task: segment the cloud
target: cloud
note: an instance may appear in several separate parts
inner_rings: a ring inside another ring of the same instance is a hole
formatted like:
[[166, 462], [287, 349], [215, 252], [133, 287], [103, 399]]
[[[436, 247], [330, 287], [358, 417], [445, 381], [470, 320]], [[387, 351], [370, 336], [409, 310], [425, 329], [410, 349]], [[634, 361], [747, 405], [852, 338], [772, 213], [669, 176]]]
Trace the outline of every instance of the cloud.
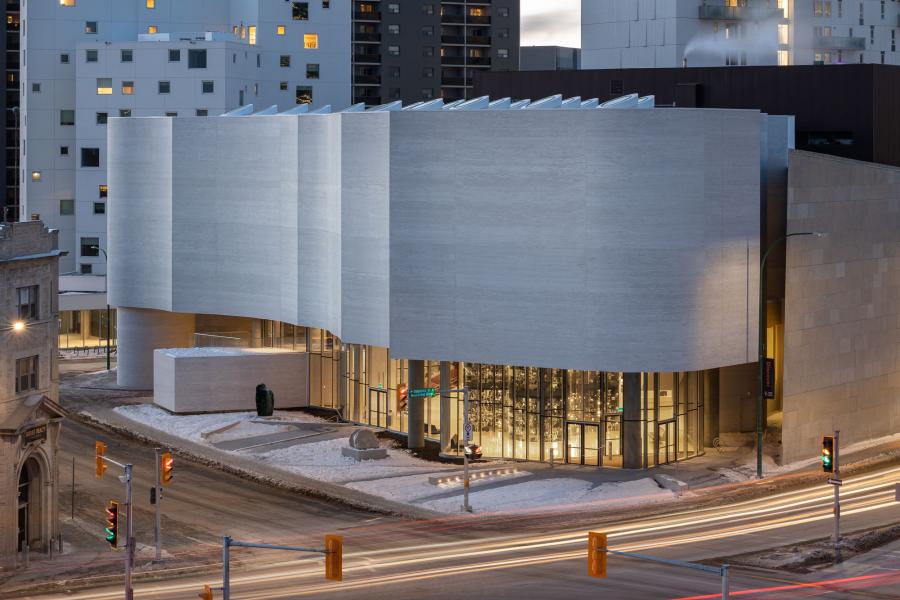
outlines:
[[525, 46], [536, 45], [557, 45], [575, 47], [580, 47], [580, 0], [522, 0], [521, 44]]

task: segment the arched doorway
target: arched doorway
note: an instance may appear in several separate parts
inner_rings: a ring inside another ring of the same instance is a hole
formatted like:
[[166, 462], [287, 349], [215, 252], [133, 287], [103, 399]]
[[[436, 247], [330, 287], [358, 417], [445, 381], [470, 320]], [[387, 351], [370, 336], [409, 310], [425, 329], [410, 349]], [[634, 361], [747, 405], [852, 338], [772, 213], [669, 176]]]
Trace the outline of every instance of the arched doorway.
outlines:
[[40, 462], [33, 456], [27, 459], [23, 465], [20, 474], [18, 484], [18, 534], [16, 551], [21, 550], [23, 543], [27, 543], [29, 550], [43, 551], [44, 543], [42, 537], [44, 516], [43, 511], [43, 473]]

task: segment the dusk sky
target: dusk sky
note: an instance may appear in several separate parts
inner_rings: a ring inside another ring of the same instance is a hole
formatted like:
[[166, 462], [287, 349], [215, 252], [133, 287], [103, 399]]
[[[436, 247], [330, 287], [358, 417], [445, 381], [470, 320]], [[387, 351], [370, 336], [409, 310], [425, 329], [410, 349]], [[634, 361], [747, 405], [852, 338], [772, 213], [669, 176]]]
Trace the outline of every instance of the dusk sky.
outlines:
[[572, 47], [580, 47], [580, 0], [521, 0], [522, 21], [521, 30], [521, 45], [525, 46], [534, 45], [556, 45]]

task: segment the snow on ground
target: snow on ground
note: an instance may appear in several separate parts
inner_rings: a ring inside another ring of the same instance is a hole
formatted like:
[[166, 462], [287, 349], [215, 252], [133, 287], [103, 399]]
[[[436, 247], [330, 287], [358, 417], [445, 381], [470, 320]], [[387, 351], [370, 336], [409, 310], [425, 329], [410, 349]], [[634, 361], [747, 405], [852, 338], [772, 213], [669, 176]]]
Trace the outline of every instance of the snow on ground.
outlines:
[[[721, 475], [732, 481], [738, 482], [756, 478], [756, 455], [755, 451], [745, 455], [742, 462], [736, 466], [722, 468], [717, 470]], [[763, 472], [766, 476], [787, 473], [820, 463], [821, 458], [816, 456], [782, 465], [776, 464], [771, 456], [763, 455]], [[840, 455], [847, 455], [884, 444], [900, 442], [900, 433], [864, 441], [840, 447]]]
[[[470, 505], [480, 512], [550, 509], [557, 509], [564, 506], [581, 509], [604, 507], [616, 505], [669, 501], [677, 497], [672, 492], [661, 488], [650, 478], [618, 483], [605, 483], [595, 486], [592, 482], [571, 478], [556, 478], [531, 481], [470, 493]], [[446, 513], [458, 512], [462, 501], [462, 493], [453, 497], [421, 502], [422, 507]]]
[[[407, 451], [391, 447], [393, 443], [389, 442], [387, 459], [360, 461], [341, 455], [341, 448], [348, 446], [348, 441], [345, 437], [317, 442], [303, 443], [262, 453], [244, 454], [272, 466], [309, 478], [338, 483], [397, 477], [405, 475], [429, 473], [438, 473], [456, 468], [451, 465], [432, 462], [417, 458]], [[386, 497], [386, 495], [373, 490], [373, 493]], [[385, 486], [394, 484], [385, 481]]]
[[[385, 479], [379, 479], [346, 483], [346, 487], [400, 502], [412, 502], [456, 489], [461, 489], [462, 483], [452, 483], [437, 485], [429, 483], [428, 479], [435, 474], [419, 474]], [[530, 476], [531, 472], [523, 471], [482, 479], [471, 480], [470, 484], [472, 488], [509, 480]]]
[[[207, 442], [202, 435], [237, 423], [239, 427], [254, 428], [262, 428], [257, 435], [279, 432], [275, 426], [251, 424], [250, 421], [259, 419], [255, 412], [212, 413], [195, 415], [176, 415], [152, 404], [118, 406], [113, 409], [117, 414], [131, 420], [180, 438], [202, 443]], [[301, 412], [275, 411], [274, 416], [283, 421], [302, 423], [326, 423], [321, 419]]]

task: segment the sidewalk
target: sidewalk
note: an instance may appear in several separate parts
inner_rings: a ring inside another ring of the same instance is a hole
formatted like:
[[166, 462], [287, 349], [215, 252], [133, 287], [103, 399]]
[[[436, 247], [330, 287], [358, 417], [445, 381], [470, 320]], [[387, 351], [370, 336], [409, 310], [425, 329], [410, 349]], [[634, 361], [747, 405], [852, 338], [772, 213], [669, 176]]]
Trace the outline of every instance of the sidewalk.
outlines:
[[[459, 511], [463, 493], [461, 481], [451, 481], [438, 485], [428, 482], [429, 477], [462, 475], [462, 467], [417, 458], [401, 448], [389, 447], [389, 459], [357, 463], [340, 455], [350, 433], [359, 426], [326, 422], [301, 412], [279, 411], [276, 420], [265, 421], [249, 413], [226, 413], [182, 416], [172, 415], [155, 406], [147, 393], [116, 390], [112, 371], [66, 376], [60, 395], [73, 417], [172, 448], [181, 454], [237, 474], [364, 509], [416, 518], [431, 518]], [[675, 502], [680, 497], [701, 498], [704, 490], [714, 490], [718, 500], [737, 491], [750, 489], [743, 481], [753, 478], [755, 455], [750, 447], [721, 452], [710, 448], [707, 454], [684, 462], [642, 470], [606, 469], [576, 465], [504, 461], [482, 461], [471, 465], [474, 470], [508, 466], [515, 472], [472, 481], [470, 503], [480, 512], [506, 512], [572, 509], [585, 510]], [[785, 467], [766, 466], [778, 476], [754, 487], [760, 494], [780, 486], [798, 485], [819, 475], [817, 458]], [[874, 461], [900, 459], [900, 435], [895, 442], [843, 454], [845, 474]]]

